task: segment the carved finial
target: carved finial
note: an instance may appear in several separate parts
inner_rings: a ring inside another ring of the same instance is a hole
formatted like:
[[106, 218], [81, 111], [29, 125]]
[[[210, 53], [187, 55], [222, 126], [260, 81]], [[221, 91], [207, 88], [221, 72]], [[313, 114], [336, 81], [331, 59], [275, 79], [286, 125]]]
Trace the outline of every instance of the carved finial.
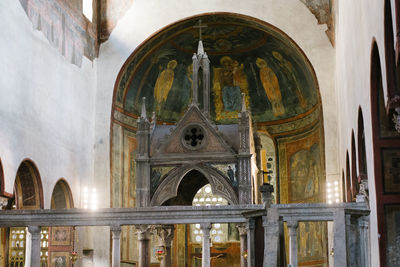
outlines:
[[242, 93], [242, 107], [241, 111], [244, 112], [246, 112], [247, 111], [246, 107], [245, 94], [246, 93]]
[[146, 109], [145, 102], [146, 98], [144, 96], [142, 99], [141, 117], [142, 118], [147, 119]]
[[197, 55], [204, 55], [205, 51], [204, 53], [204, 49], [203, 45], [202, 40], [199, 40], [198, 46]]

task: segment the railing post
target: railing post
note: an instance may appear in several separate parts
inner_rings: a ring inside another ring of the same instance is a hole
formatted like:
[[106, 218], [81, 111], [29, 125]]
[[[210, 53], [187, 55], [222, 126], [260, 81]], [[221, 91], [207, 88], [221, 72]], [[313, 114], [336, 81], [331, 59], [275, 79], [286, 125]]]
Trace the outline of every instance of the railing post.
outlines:
[[279, 212], [277, 208], [269, 208], [267, 211], [267, 216], [263, 216], [264, 238], [264, 252], [263, 267], [273, 267], [278, 266], [278, 260], [280, 252], [279, 235]]
[[40, 267], [40, 254], [41, 250], [40, 241], [40, 236], [41, 230], [40, 226], [28, 226], [28, 232], [30, 233], [31, 245], [30, 249], [31, 251], [30, 259], [30, 267]]
[[247, 255], [245, 258], [245, 254], [247, 254], [247, 228], [245, 224], [238, 224], [237, 227], [239, 232], [240, 238], [240, 251], [241, 267], [246, 267], [247, 265]]
[[348, 262], [347, 255], [347, 249], [346, 234], [347, 236], [346, 227], [346, 221], [344, 209], [337, 209], [337, 210], [334, 215], [334, 266], [337, 267], [343, 267], [348, 266], [347, 263]]
[[254, 267], [255, 265], [255, 236], [254, 238], [255, 232], [255, 220], [253, 219], [249, 219], [247, 223], [247, 250], [248, 248], [247, 255], [248, 253], [247, 263], [248, 267]]
[[291, 267], [296, 267], [298, 266], [297, 249], [297, 235], [298, 221], [292, 220], [288, 221], [287, 220], [287, 225], [289, 232], [289, 263]]
[[210, 236], [211, 224], [209, 223], [203, 223], [202, 225], [201, 223], [201, 228], [203, 236], [202, 243], [202, 267], [210, 267], [211, 256], [210, 253]]
[[369, 265], [369, 239], [368, 234], [369, 220], [369, 216], [361, 216], [358, 220], [360, 236], [360, 263], [361, 267], [368, 267]]
[[150, 225], [138, 225], [137, 228], [138, 232], [139, 252], [139, 262], [138, 266], [141, 267], [146, 267], [150, 266], [150, 238], [151, 230], [152, 230]]
[[110, 228], [112, 235], [112, 267], [120, 267], [120, 244], [121, 230], [121, 226], [117, 225], [113, 226], [110, 227]]

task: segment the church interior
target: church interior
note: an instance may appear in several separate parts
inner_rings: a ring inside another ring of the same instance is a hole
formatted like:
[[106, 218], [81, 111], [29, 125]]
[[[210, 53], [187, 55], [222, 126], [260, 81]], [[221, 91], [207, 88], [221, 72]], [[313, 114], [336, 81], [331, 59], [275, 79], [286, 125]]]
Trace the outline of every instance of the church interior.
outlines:
[[202, 267], [307, 266], [311, 267], [344, 266], [400, 266], [400, 0], [291, 0], [205, 1], [83, 0], [1, 0], [0, 14], [5, 26], [0, 37], [0, 195], [0, 266], [21, 267], [109, 267]]

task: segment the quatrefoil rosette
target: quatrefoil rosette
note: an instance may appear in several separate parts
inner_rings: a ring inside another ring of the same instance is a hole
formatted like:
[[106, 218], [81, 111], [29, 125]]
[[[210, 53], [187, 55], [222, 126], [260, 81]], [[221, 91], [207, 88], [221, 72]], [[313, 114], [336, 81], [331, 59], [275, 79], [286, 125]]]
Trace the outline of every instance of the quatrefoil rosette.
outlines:
[[186, 148], [192, 150], [196, 150], [201, 148], [205, 145], [206, 141], [206, 133], [205, 129], [201, 126], [197, 124], [192, 124], [187, 126], [186, 126], [183, 130], [181, 138], [182, 145]]

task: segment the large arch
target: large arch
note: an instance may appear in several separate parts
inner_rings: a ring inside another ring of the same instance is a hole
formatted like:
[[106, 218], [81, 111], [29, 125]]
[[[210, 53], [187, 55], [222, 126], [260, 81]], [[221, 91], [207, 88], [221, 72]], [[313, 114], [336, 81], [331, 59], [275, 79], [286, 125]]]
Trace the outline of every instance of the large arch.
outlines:
[[16, 178], [14, 186], [16, 209], [41, 209], [44, 207], [43, 200], [43, 194], [42, 183], [40, 175], [38, 170], [34, 162], [26, 158], [20, 165], [17, 171]]
[[209, 166], [202, 164], [197, 165], [190, 165], [181, 167], [174, 170], [163, 180], [156, 190], [151, 200], [151, 206], [160, 206], [167, 201], [172, 198], [176, 197], [178, 194], [178, 188], [185, 176], [185, 175], [194, 170], [202, 174], [206, 178], [210, 185], [214, 194], [220, 196], [224, 198], [231, 204], [239, 204], [238, 196], [228, 180], [217, 170]]

